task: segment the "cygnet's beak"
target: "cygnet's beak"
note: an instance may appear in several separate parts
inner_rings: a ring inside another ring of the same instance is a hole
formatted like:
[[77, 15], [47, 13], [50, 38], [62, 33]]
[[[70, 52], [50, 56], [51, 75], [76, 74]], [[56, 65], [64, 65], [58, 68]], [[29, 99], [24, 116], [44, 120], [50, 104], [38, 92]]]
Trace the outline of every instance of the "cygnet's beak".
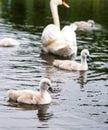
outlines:
[[54, 91], [51, 86], [50, 88], [49, 86], [48, 91], [49, 91], [53, 93]]
[[91, 56], [87, 55], [87, 59], [91, 58], [89, 57]]
[[62, 0], [62, 5], [63, 5], [68, 8], [70, 8], [70, 7], [66, 2], [65, 0]]
[[87, 58], [90, 62], [92, 59], [93, 58], [89, 55], [88, 54]]

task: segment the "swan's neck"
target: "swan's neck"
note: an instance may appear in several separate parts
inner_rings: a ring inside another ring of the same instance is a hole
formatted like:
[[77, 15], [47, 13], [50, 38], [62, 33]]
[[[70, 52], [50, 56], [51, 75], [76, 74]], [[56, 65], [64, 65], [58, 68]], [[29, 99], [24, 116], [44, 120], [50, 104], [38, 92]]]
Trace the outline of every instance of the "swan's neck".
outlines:
[[41, 96], [44, 96], [47, 92], [45, 88], [47, 87], [43, 88], [45, 87], [40, 87]]
[[60, 29], [60, 23], [59, 18], [57, 5], [52, 2], [50, 2], [50, 7], [53, 19], [54, 24], [58, 26]]
[[46, 90], [40, 89], [41, 93], [41, 96], [43, 96], [45, 91]]
[[88, 68], [88, 66], [87, 62], [86, 57], [81, 57], [81, 69], [83, 70], [87, 70]]

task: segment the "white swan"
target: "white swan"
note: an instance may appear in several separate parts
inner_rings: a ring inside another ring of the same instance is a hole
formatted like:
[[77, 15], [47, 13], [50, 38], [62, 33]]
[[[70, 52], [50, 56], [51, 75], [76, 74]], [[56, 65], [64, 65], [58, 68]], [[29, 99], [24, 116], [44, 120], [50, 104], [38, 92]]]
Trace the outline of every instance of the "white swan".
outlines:
[[48, 27], [47, 25], [43, 31], [41, 39], [42, 41], [42, 49], [47, 53], [53, 53], [53, 54], [65, 57], [73, 55], [76, 55], [77, 51], [76, 39], [76, 35], [75, 31], [77, 27], [75, 24], [69, 26], [65, 26], [61, 31], [60, 28], [60, 24], [59, 19], [58, 10], [57, 6], [62, 4], [66, 6], [68, 9], [69, 7], [69, 5], [64, 1], [66, 0], [50, 0], [50, 6], [53, 19], [54, 23], [55, 24], [49, 24]]
[[86, 59], [88, 55], [89, 57], [89, 51], [87, 49], [83, 49], [81, 52], [81, 63], [75, 62], [77, 61], [67, 60], [54, 60], [53, 65], [61, 69], [70, 70], [68, 71], [77, 70], [88, 70], [88, 65]]
[[16, 40], [12, 38], [2, 38], [4, 39], [0, 40], [0, 47], [11, 47], [18, 46], [20, 43]]
[[93, 31], [93, 27], [95, 24], [94, 20], [89, 20], [87, 21], [77, 21], [72, 24], [78, 25], [77, 26], [77, 30], [86, 31], [84, 32], [89, 32]]
[[25, 90], [9, 90], [8, 92], [8, 96], [10, 100], [15, 101], [20, 103], [29, 104], [35, 104], [33, 105], [40, 104], [47, 104], [51, 103], [51, 99], [52, 101], [50, 94], [46, 91], [50, 89], [51, 91], [51, 81], [49, 79], [45, 78], [43, 78], [40, 83], [40, 91]]

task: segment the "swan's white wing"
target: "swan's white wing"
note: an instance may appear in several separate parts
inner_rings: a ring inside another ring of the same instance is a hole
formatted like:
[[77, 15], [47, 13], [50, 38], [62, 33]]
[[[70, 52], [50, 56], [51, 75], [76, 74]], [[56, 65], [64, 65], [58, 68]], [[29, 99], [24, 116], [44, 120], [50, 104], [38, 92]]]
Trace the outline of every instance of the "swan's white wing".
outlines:
[[66, 26], [61, 30], [61, 33], [62, 37], [72, 45], [76, 45], [76, 35], [75, 31], [77, 27], [75, 24], [74, 25]]
[[59, 27], [53, 24], [51, 24], [46, 27], [45, 28], [43, 31], [41, 39], [42, 40], [42, 44], [45, 46], [46, 46], [51, 43], [51, 42], [56, 41], [60, 38], [60, 31]]
[[60, 31], [59, 27], [56, 26], [52, 24], [51, 24], [47, 26], [44, 30], [42, 34], [42, 47], [44, 51], [48, 53], [49, 52], [50, 52], [57, 55], [64, 56], [70, 56], [74, 54], [76, 55], [77, 50], [76, 39], [76, 35], [75, 31], [76, 25], [72, 26], [66, 26]]

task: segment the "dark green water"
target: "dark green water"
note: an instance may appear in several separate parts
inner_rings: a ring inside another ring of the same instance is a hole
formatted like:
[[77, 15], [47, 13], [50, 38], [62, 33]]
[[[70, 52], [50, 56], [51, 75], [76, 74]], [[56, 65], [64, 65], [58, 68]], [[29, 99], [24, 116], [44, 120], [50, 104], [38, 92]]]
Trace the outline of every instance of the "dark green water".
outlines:
[[[16, 39], [21, 43], [18, 47], [12, 48], [0, 48], [0, 115], [0, 130], [33, 130], [37, 129], [60, 130], [102, 130], [108, 130], [108, 63], [108, 0], [67, 0], [71, 7], [70, 9], [66, 9], [65, 7], [59, 6], [59, 11], [61, 26], [62, 27], [75, 21], [79, 21], [91, 19], [95, 20], [95, 28], [93, 33], [77, 32], [78, 55], [75, 59], [80, 60], [80, 51], [84, 48], [90, 49], [89, 50], [92, 58], [90, 62], [88, 60], [89, 70], [85, 72], [81, 72], [77, 71], [69, 72], [57, 69], [52, 66], [52, 62], [54, 58], [59, 58], [51, 55], [45, 55], [41, 53], [41, 37], [42, 31], [46, 25], [52, 23], [52, 19], [49, 6], [49, 0], [0, 0], [0, 39], [7, 37], [11, 37]], [[40, 106], [36, 107], [32, 106], [20, 105], [7, 102], [7, 90], [12, 89], [31, 89], [33, 90], [38, 89], [39, 82], [42, 77], [46, 77], [51, 79], [54, 87], [57, 91], [55, 93], [51, 94], [53, 101], [50, 105], [46, 106]]]

